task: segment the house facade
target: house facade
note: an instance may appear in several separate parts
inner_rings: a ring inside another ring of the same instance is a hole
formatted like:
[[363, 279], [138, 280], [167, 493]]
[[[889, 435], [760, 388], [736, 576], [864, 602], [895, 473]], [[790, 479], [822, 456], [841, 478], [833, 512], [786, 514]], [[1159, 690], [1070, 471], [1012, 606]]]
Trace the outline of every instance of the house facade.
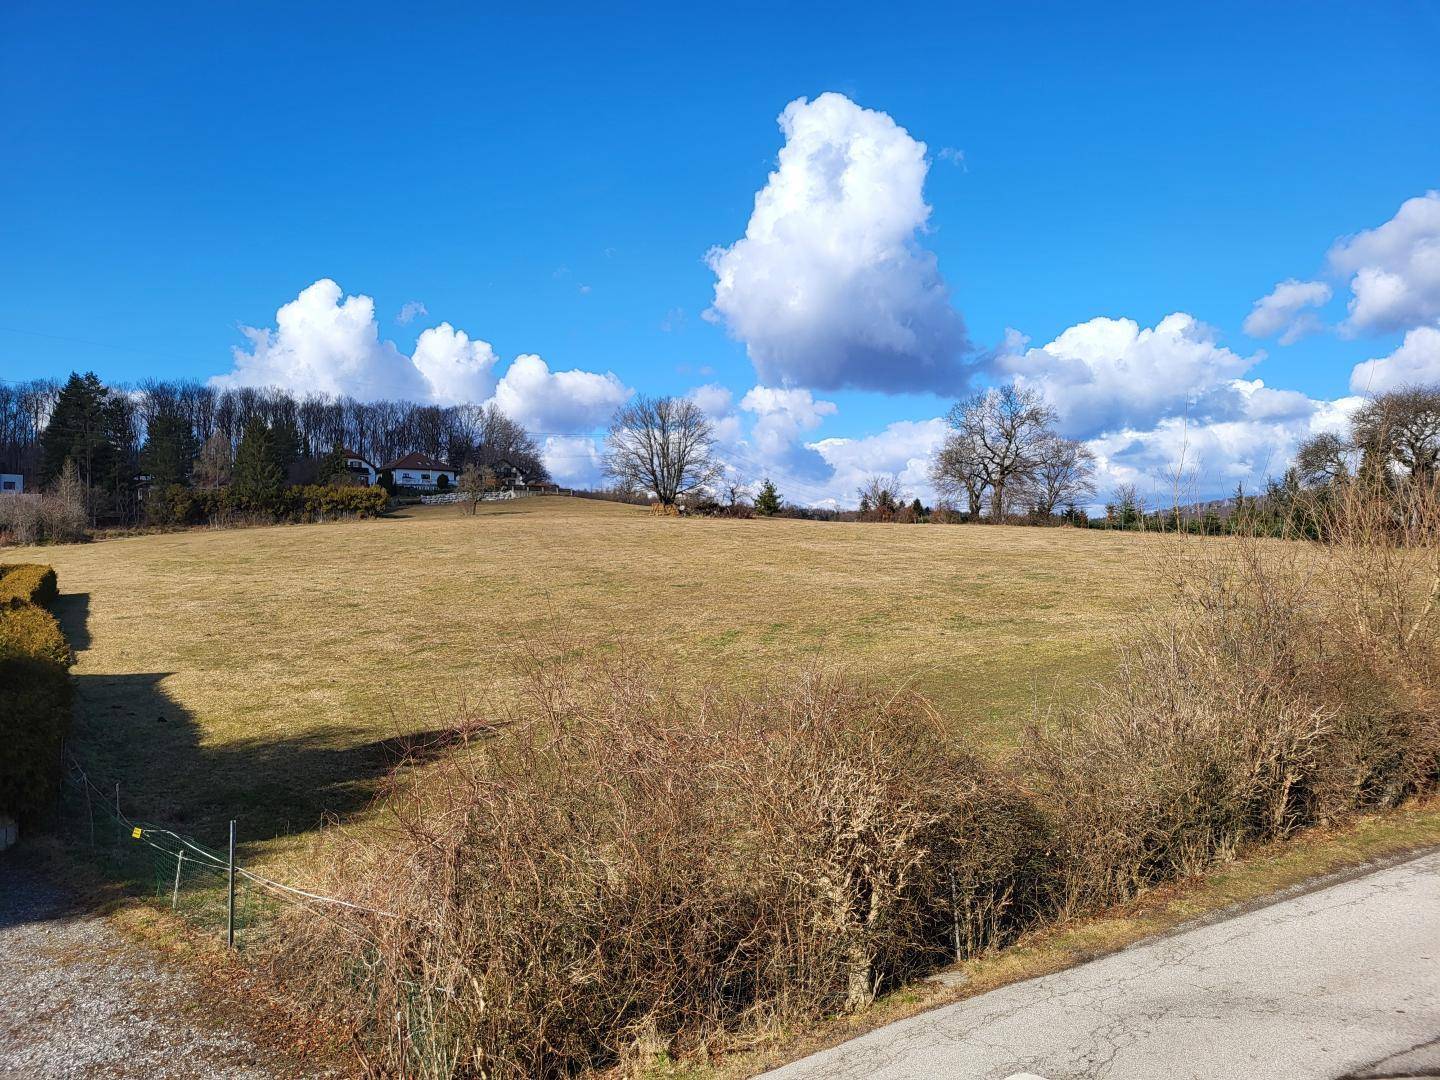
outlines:
[[379, 468], [381, 472], [390, 471], [395, 486], [427, 490], [443, 487], [454, 488], [458, 473], [446, 463], [415, 451]]
[[22, 474], [14, 473], [0, 473], [0, 493], [22, 493], [24, 489], [24, 479]]
[[364, 456], [343, 446], [339, 452], [343, 456], [346, 470], [357, 480], [361, 480], [368, 486], [372, 486], [377, 482], [378, 472], [374, 465], [367, 460]]

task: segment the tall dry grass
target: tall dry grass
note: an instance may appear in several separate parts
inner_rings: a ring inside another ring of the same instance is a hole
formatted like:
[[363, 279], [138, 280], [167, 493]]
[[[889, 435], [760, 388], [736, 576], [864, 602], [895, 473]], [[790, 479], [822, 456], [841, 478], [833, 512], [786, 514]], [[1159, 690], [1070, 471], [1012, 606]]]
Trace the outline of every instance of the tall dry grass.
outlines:
[[1082, 712], [1030, 734], [1016, 759], [1001, 768], [970, 751], [924, 700], [817, 672], [741, 695], [689, 689], [652, 670], [541, 665], [526, 702], [494, 738], [472, 732], [464, 750], [437, 768], [399, 776], [385, 802], [393, 825], [383, 837], [339, 843], [335, 888], [351, 900], [392, 913], [365, 923], [363, 948], [314, 919], [295, 920], [280, 937], [284, 969], [351, 1014], [377, 1070], [423, 1077], [564, 1075], [664, 1051], [682, 1055], [777, 1022], [849, 1010], [928, 969], [1003, 943], [1027, 928], [1103, 907], [1162, 881], [1199, 872], [1242, 847], [1365, 807], [1386, 806], [1437, 782], [1440, 655], [1440, 500], [1434, 487], [1338, 488], [1309, 510], [1323, 522], [1324, 543], [1157, 537], [1158, 573], [1172, 593], [1159, 613], [1136, 625], [1115, 678]]

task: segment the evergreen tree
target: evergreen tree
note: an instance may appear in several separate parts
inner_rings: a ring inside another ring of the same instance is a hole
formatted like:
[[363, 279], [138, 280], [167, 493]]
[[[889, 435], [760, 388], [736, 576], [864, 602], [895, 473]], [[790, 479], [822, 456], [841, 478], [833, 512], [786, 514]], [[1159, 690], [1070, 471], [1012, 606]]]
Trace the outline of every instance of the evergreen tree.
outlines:
[[150, 476], [152, 485], [156, 489], [172, 485], [188, 485], [198, 449], [188, 420], [173, 408], [164, 408], [152, 419], [148, 426], [146, 443], [141, 453], [141, 470]]
[[762, 487], [755, 500], [754, 507], [756, 512], [762, 516], [774, 516], [781, 508], [781, 499], [774, 483], [767, 477], [763, 482]]
[[95, 373], [80, 375], [73, 372], [58, 396], [48, 424], [40, 438], [41, 453], [40, 482], [46, 486], [60, 476], [67, 458], [73, 460], [81, 482], [87, 491], [111, 471], [116, 451], [109, 438], [113, 419], [106, 407], [107, 393]]
[[272, 510], [284, 483], [284, 476], [278, 463], [272, 433], [262, 418], [255, 416], [246, 426], [235, 456], [232, 489], [238, 498], [253, 510]]
[[323, 457], [318, 462], [316, 474], [316, 482], [320, 484], [335, 484], [343, 482], [348, 476], [348, 471], [346, 465], [346, 457], [337, 444]]
[[288, 480], [290, 467], [302, 454], [302, 438], [298, 427], [293, 417], [283, 416], [274, 422], [270, 429], [271, 450], [273, 459], [279, 470], [282, 482]]

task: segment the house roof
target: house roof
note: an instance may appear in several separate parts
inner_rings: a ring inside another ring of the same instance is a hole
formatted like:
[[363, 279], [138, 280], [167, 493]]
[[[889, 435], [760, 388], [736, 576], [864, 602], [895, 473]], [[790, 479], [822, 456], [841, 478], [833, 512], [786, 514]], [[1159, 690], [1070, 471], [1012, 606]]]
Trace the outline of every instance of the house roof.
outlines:
[[365, 456], [346, 447], [343, 446], [339, 448], [339, 454], [348, 459], [357, 459], [367, 464], [371, 464]]
[[386, 465], [382, 466], [382, 470], [396, 470], [400, 469], [409, 470], [440, 471], [454, 472], [453, 468], [447, 464], [429, 456], [418, 452], [412, 452]]

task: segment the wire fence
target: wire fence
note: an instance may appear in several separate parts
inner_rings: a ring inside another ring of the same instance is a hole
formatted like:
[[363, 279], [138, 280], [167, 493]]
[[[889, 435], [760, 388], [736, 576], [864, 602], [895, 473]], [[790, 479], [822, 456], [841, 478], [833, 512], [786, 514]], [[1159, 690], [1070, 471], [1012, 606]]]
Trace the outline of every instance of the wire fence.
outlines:
[[260, 940], [267, 924], [286, 906], [301, 908], [316, 917], [332, 921], [362, 940], [370, 937], [372, 920], [397, 917], [392, 914], [274, 880], [239, 863], [234, 856], [233, 821], [231, 850], [217, 851], [167, 826], [131, 817], [122, 810], [120, 785], [99, 785], [68, 753], [56, 821], [60, 833], [69, 843], [72, 854], [88, 859], [103, 879], [170, 909], [201, 933], [223, 936], [232, 947], [243, 948]]

